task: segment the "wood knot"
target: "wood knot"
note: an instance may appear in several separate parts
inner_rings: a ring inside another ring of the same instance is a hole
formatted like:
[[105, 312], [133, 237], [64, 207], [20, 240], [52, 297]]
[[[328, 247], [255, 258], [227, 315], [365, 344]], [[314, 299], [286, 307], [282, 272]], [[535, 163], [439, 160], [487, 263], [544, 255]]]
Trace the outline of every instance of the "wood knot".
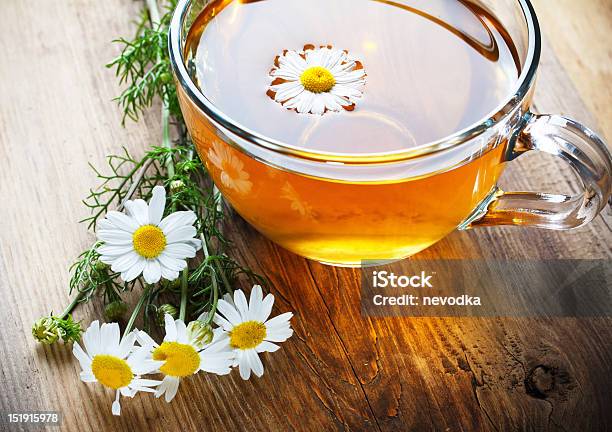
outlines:
[[535, 398], [542, 399], [546, 399], [555, 388], [555, 372], [553, 368], [545, 365], [537, 365], [528, 372], [525, 381], [525, 388], [527, 394]]

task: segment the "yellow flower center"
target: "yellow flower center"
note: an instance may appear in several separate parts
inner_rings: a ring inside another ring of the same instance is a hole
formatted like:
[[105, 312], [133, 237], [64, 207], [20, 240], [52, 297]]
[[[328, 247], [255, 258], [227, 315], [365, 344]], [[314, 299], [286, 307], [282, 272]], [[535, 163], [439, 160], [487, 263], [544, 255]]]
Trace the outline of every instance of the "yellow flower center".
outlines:
[[166, 362], [160, 367], [160, 371], [167, 375], [177, 377], [184, 377], [194, 374], [199, 369], [200, 363], [200, 357], [197, 351], [191, 345], [174, 342], [163, 342], [160, 346], [153, 351], [152, 356], [154, 360]]
[[163, 232], [159, 227], [152, 225], [143, 225], [133, 233], [133, 247], [138, 254], [145, 258], [154, 258], [160, 255], [166, 247], [166, 238]]
[[307, 69], [300, 75], [300, 80], [305, 89], [311, 92], [317, 93], [327, 92], [333, 88], [336, 82], [332, 73], [326, 68], [319, 66], [315, 66]]
[[115, 356], [109, 355], [97, 355], [93, 357], [92, 366], [92, 371], [98, 382], [115, 390], [128, 385], [133, 380], [133, 374], [130, 367], [126, 361]]
[[243, 350], [255, 348], [257, 346], [263, 341], [267, 334], [265, 325], [263, 323], [256, 321], [246, 321], [234, 327], [230, 333], [230, 343], [231, 347]]

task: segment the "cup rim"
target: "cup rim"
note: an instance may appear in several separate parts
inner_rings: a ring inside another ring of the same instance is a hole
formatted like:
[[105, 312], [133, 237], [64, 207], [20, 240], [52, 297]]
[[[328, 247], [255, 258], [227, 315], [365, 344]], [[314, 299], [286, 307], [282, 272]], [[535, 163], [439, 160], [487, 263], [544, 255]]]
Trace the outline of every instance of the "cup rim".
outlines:
[[181, 45], [182, 38], [181, 29], [187, 16], [188, 8], [193, 0], [179, 0], [170, 24], [168, 34], [168, 47], [171, 66], [177, 80], [187, 95], [211, 120], [238, 137], [265, 149], [288, 156], [316, 161], [346, 164], [366, 164], [403, 161], [423, 157], [465, 144], [499, 122], [504, 120], [522, 101], [530, 89], [535, 77], [541, 53], [541, 32], [535, 11], [530, 0], [517, 0], [527, 24], [528, 38], [527, 55], [524, 66], [510, 94], [482, 119], [446, 137], [407, 149], [393, 151], [364, 154], [357, 154], [315, 151], [285, 143], [258, 133], [233, 120], [214, 105], [198, 88], [190, 77], [184, 62], [184, 54]]

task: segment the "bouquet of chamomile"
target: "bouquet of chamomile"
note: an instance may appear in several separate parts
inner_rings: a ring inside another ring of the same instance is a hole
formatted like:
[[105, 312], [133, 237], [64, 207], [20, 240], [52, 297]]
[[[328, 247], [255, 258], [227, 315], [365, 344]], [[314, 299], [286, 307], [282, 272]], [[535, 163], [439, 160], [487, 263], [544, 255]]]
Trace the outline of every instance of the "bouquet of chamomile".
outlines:
[[[61, 314], [42, 317], [33, 325], [32, 334], [39, 343], [53, 344], [60, 340], [72, 344], [72, 351], [81, 368], [80, 379], [86, 383], [97, 383], [116, 392], [111, 413], [120, 415], [120, 396], [134, 397], [138, 392], [148, 392], [169, 402], [176, 396], [181, 380], [199, 373], [228, 374], [236, 367], [243, 379], [263, 375], [264, 369], [259, 353], [278, 351], [278, 343], [287, 340], [293, 333], [290, 325], [291, 311], [271, 318], [274, 296], [262, 293], [263, 278], [239, 264], [225, 252], [232, 246], [221, 230], [224, 214], [221, 196], [211, 182], [205, 167], [197, 157], [180, 113], [166, 46], [168, 27], [175, 0], [169, 0], [162, 16], [155, 0], [147, 0], [134, 39], [116, 39], [121, 48], [121, 54], [106, 66], [114, 68], [124, 91], [116, 98], [126, 118], [136, 121], [157, 99], [161, 100], [162, 142], [137, 159], [125, 147], [121, 154], [108, 156], [106, 169], [93, 168], [100, 181], [83, 202], [92, 212], [83, 222], [95, 232], [95, 242], [80, 255], [71, 268], [70, 291], [74, 298]], [[101, 298], [104, 303], [104, 323], [94, 319], [85, 331], [70, 315], [79, 304]], [[248, 299], [242, 290], [235, 288], [238, 278], [246, 278], [254, 285]], [[159, 343], [150, 336], [155, 325], [163, 329], [164, 337]], [[138, 300], [131, 310], [122, 297], [136, 292]], [[127, 322], [122, 333], [118, 320]], [[139, 318], [143, 329], [134, 328]]]

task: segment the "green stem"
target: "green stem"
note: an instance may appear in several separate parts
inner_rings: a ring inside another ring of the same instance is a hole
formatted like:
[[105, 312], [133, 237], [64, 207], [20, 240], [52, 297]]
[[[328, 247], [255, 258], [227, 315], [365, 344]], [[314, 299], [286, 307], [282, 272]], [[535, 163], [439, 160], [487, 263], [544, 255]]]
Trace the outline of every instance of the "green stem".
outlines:
[[[163, 134], [162, 135], [162, 146], [165, 148], [172, 149], [172, 143], [170, 139], [169, 124], [169, 109], [168, 105], [167, 98], [164, 97], [162, 103], [162, 111], [161, 115], [162, 127]], [[175, 169], [171, 153], [166, 159], [166, 163], [165, 164], [167, 171], [168, 178], [171, 179], [175, 176]]]
[[[162, 136], [162, 146], [169, 149], [173, 147], [170, 139], [169, 126], [169, 104], [166, 96], [162, 101], [162, 107], [161, 118], [163, 135]], [[160, 25], [160, 15], [158, 6], [156, 0], [146, 0], [146, 5], [149, 12], [151, 23], [151, 27], [155, 29]], [[175, 176], [175, 170], [172, 157], [170, 156], [166, 158], [165, 166], [167, 170], [168, 178], [171, 179]], [[158, 54], [158, 62], [160, 59], [162, 54]]]
[[149, 290], [150, 292], [151, 286], [146, 284], [142, 292], [142, 294], [131, 315], [124, 332], [124, 336], [130, 333], [137, 317], [138, 316], [143, 305], [148, 296]]
[[[108, 211], [111, 203], [121, 196], [121, 192], [127, 183], [132, 180], [137, 171], [148, 161], [148, 156], [136, 163], [133, 168], [114, 189], [114, 191], [111, 195], [106, 201], [106, 205], [102, 205], [99, 210], [92, 216], [90, 218], [84, 219], [80, 222], [86, 221], [91, 219], [91, 221], [88, 225], [88, 229], [95, 225], [100, 216]], [[121, 209], [124, 203], [125, 198], [119, 205], [119, 209]]]
[[155, 28], [159, 25], [160, 21], [160, 15], [156, 0], [146, 0], [146, 5], [149, 11], [152, 27]]
[[[218, 283], [215, 275], [213, 274], [211, 278], [213, 290], [213, 300], [209, 314], [206, 324], [210, 324], [211, 323], [216, 312], [218, 300], [218, 295], [219, 291], [218, 287]], [[205, 236], [200, 232], [200, 237], [202, 244], [202, 248], [205, 256], [205, 260], [208, 260], [210, 257], [208, 246]], [[213, 265], [213, 272], [217, 273], [217, 266]], [[224, 280], [226, 280], [222, 271], [221, 273]]]
[[85, 292], [83, 291], [84, 292], [79, 291], [79, 292], [68, 306], [67, 306], [59, 317], [61, 319], [65, 319], [74, 309], [78, 304], [83, 297]]
[[188, 276], [189, 272], [187, 267], [182, 271], [181, 286], [181, 299], [180, 304], [179, 319], [185, 321], [187, 305], [187, 298], [188, 280]]

